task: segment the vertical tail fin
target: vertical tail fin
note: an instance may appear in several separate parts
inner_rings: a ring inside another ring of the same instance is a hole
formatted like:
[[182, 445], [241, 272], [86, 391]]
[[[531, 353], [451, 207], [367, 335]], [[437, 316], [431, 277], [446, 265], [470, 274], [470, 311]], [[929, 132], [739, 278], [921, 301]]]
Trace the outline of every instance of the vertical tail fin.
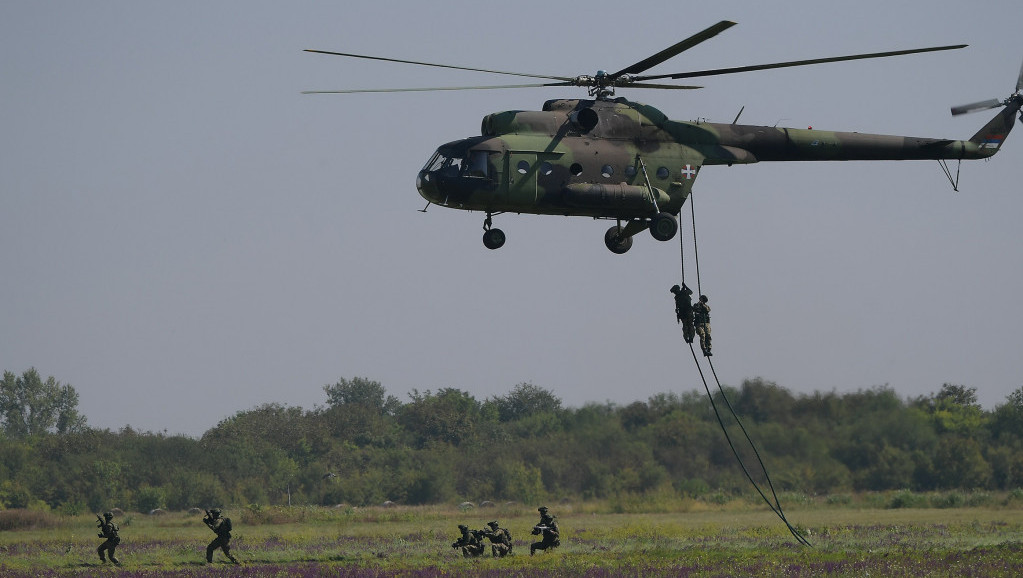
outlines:
[[1015, 123], [1017, 114], [1023, 104], [1023, 98], [1014, 98], [1009, 100], [1005, 108], [974, 135], [968, 141], [978, 144], [979, 148], [993, 154], [999, 150]]

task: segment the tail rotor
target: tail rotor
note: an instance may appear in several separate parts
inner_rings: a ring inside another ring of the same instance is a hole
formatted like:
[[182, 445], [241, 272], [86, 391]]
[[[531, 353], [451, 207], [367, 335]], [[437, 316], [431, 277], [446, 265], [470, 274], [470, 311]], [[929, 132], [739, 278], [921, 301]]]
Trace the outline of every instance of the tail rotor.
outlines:
[[[1017, 111], [1023, 103], [1023, 66], [1021, 66], [1020, 73], [1015, 88], [1015, 92], [1007, 98], [1003, 100], [995, 99], [991, 99], [953, 107], [951, 109], [951, 115], [956, 116], [973, 112], [1003, 107], [1014, 107]], [[1023, 116], [1019, 119], [1023, 122]]]
[[1003, 101], [996, 99], [991, 99], [969, 104], [956, 106], [951, 108], [951, 115], [956, 116], [982, 110], [986, 110], [1000, 107], [1005, 105]]

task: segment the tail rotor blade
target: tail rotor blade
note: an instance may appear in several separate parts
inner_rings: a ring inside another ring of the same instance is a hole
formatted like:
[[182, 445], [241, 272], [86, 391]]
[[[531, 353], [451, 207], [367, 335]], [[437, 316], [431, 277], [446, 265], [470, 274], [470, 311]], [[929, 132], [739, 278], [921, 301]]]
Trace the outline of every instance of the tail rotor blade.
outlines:
[[1016, 92], [1018, 93], [1023, 90], [1023, 66], [1021, 66], [1020, 74], [1017, 83], [1016, 88]]
[[953, 107], [951, 109], [951, 115], [956, 116], [976, 111], [996, 108], [1003, 105], [1002, 101], [995, 99], [989, 99], [989, 100]]

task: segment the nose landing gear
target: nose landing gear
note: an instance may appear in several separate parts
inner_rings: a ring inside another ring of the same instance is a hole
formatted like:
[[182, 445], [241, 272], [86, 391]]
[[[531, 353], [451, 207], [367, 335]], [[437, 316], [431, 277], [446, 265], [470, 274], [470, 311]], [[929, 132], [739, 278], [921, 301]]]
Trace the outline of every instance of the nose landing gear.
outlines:
[[484, 222], [484, 229], [483, 242], [486, 248], [493, 250], [503, 246], [506, 240], [506, 237], [502, 229], [492, 228], [492, 215], [488, 212]]

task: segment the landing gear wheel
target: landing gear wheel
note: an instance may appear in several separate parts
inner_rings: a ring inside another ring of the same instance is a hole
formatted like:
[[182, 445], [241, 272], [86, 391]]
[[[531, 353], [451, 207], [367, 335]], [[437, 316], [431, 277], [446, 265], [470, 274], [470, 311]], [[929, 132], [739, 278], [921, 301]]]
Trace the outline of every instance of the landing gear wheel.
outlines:
[[651, 234], [657, 241], [667, 241], [672, 239], [678, 231], [678, 224], [674, 216], [666, 212], [661, 212], [652, 219], [649, 226]]
[[622, 236], [622, 227], [617, 225], [608, 229], [604, 238], [605, 244], [610, 251], [616, 254], [624, 254], [633, 246], [633, 240], [631, 236]]
[[483, 236], [483, 242], [486, 247], [493, 250], [502, 247], [506, 241], [506, 237], [501, 229], [493, 228], [486, 230]]

